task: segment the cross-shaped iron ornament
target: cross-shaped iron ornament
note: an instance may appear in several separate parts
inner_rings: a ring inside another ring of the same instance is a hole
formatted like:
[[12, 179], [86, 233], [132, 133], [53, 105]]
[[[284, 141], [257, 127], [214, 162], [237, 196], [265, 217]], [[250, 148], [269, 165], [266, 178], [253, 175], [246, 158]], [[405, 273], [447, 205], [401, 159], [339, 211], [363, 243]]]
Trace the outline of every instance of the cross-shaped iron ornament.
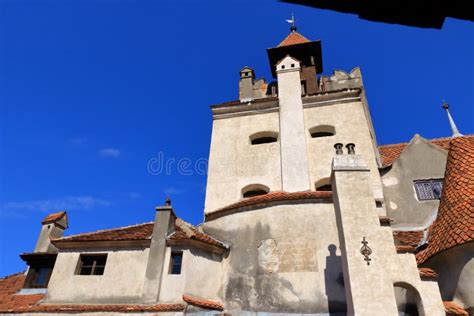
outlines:
[[360, 252], [364, 257], [364, 259], [367, 263], [367, 265], [370, 265], [370, 261], [373, 260], [369, 257], [372, 253], [372, 249], [368, 246], [368, 240], [367, 242], [364, 236], [362, 242], [363, 245], [360, 250]]

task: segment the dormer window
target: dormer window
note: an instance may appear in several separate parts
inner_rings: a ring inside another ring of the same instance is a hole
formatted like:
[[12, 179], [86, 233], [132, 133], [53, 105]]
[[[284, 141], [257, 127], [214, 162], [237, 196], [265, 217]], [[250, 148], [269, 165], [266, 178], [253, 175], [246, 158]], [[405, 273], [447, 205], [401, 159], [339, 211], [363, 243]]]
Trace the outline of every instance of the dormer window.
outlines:
[[312, 138], [316, 138], [333, 136], [336, 134], [334, 126], [328, 125], [321, 125], [311, 128], [309, 131]]
[[22, 254], [20, 257], [28, 264], [29, 268], [23, 287], [29, 289], [46, 289], [53, 270], [57, 255], [56, 253], [30, 253], [28, 254]]
[[430, 200], [440, 200], [441, 196], [443, 181], [442, 179], [432, 179], [428, 180], [415, 180], [414, 183], [415, 190], [419, 201]]
[[277, 142], [278, 138], [278, 133], [274, 132], [260, 132], [251, 135], [250, 138], [251, 145], [256, 145], [270, 143]]
[[264, 185], [258, 184], [252, 184], [247, 186], [242, 189], [242, 197], [244, 198], [248, 198], [263, 195], [267, 194], [270, 191], [268, 187]]

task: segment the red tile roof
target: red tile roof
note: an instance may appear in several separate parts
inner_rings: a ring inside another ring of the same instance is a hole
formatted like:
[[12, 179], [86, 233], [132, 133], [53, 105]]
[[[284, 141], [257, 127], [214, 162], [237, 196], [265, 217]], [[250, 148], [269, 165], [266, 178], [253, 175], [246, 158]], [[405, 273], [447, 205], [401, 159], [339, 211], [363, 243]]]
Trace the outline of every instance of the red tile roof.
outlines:
[[423, 231], [393, 231], [393, 234], [395, 241], [402, 245], [412, 246], [413, 247], [417, 247], [423, 239], [424, 233]]
[[0, 279], [0, 313], [4, 314], [13, 313], [18, 313], [49, 312], [53, 313], [62, 312], [66, 313], [79, 312], [121, 312], [125, 313], [134, 312], [155, 312], [178, 311], [184, 311], [185, 304], [167, 304], [145, 305], [132, 304], [122, 305], [73, 305], [69, 304], [65, 305], [53, 304], [41, 304], [41, 300], [44, 298], [44, 294], [18, 295], [14, 295], [22, 288], [25, 278], [24, 273], [19, 273]]
[[77, 242], [98, 241], [139, 240], [143, 240], [150, 239], [153, 232], [154, 223], [152, 222], [135, 225], [104, 230], [100, 230], [95, 232], [84, 233], [75, 235], [68, 236], [52, 240], [53, 243], [57, 241], [66, 242]]
[[244, 199], [240, 201], [206, 214], [206, 220], [213, 218], [217, 215], [223, 214], [235, 209], [245, 207], [258, 205], [268, 203], [281, 201], [285, 201], [315, 199], [332, 199], [332, 191], [308, 191], [294, 192], [274, 191], [266, 194]]
[[310, 42], [310, 40], [309, 40], [299, 33], [295, 31], [289, 34], [277, 47], [290, 46], [290, 45], [301, 44]]
[[[382, 162], [384, 166], [389, 166], [399, 157], [401, 153], [406, 147], [409, 143], [400, 143], [398, 144], [393, 144], [383, 145], [378, 147]], [[430, 140], [430, 142], [446, 150], [449, 150], [449, 144], [452, 139], [450, 136], [446, 138], [442, 138], [434, 139]], [[474, 135], [467, 135], [462, 138], [468, 138], [474, 140]]]
[[439, 208], [438, 216], [429, 231], [428, 244], [427, 248], [417, 254], [418, 263], [422, 263], [438, 253], [442, 251], [474, 240], [474, 139], [466, 137], [459, 137], [451, 140], [448, 156], [444, 180], [443, 190]]
[[188, 303], [197, 306], [209, 309], [218, 310], [222, 311], [224, 309], [223, 305], [215, 301], [200, 298], [189, 295], [183, 295], [183, 300]]
[[65, 214], [66, 216], [66, 211], [60, 211], [62, 212], [53, 213], [48, 215], [43, 219], [42, 224], [52, 223], [57, 221], [61, 219]]
[[425, 278], [427, 278], [434, 279], [438, 277], [438, 275], [433, 269], [427, 268], [418, 268], [420, 276], [420, 277]]
[[18, 273], [13, 275], [5, 277], [0, 279], [0, 313], [6, 313], [15, 310], [17, 311], [26, 310], [32, 306], [33, 306], [39, 301], [44, 298], [44, 294], [24, 295], [13, 295], [16, 293], [22, 288], [26, 277], [24, 273]]
[[196, 227], [178, 218], [175, 222], [175, 232], [168, 237], [168, 239], [173, 240], [195, 240], [226, 249], [228, 248], [228, 246], [211, 236], [202, 232]]
[[464, 315], [468, 316], [469, 315], [467, 311], [452, 301], [443, 301], [444, 307], [445, 307], [446, 315], [450, 316], [459, 315]]
[[416, 248], [411, 246], [403, 245], [395, 245], [397, 253], [414, 253], [416, 252]]

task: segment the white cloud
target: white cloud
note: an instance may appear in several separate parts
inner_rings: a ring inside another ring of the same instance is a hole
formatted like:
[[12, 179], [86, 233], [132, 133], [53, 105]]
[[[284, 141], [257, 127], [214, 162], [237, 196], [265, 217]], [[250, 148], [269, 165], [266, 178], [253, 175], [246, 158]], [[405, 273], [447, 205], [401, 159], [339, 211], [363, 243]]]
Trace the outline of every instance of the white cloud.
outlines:
[[185, 192], [185, 190], [180, 189], [173, 187], [170, 187], [166, 188], [162, 191], [167, 195], [177, 195], [181, 194]]
[[85, 195], [87, 196], [70, 196], [54, 199], [40, 200], [17, 202], [9, 202], [1, 205], [0, 209], [3, 215], [7, 214], [11, 214], [15, 211], [30, 211], [53, 212], [64, 210], [88, 210], [97, 207], [106, 207], [111, 205], [111, 202], [103, 199]]
[[99, 155], [102, 157], [107, 158], [118, 158], [120, 155], [121, 154], [119, 150], [115, 148], [104, 148], [99, 151]]

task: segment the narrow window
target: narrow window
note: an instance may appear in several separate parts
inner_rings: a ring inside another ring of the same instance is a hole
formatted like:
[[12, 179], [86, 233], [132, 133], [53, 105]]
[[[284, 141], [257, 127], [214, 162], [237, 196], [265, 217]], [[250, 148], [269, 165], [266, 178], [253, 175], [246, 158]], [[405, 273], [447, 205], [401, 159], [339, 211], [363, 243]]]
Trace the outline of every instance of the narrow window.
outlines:
[[301, 87], [302, 95], [306, 95], [307, 91], [306, 93], [307, 88], [306, 85], [306, 80], [302, 80], [301, 83]]
[[263, 185], [259, 184], [252, 184], [247, 186], [242, 189], [242, 197], [244, 198], [248, 198], [266, 194], [270, 191], [269, 188]]
[[28, 275], [25, 284], [25, 288], [47, 288], [52, 271], [52, 267], [30, 267], [30, 272], [29, 270]]
[[328, 125], [320, 125], [314, 127], [309, 130], [311, 137], [314, 138], [325, 137], [332, 136], [336, 135], [334, 126]]
[[184, 252], [180, 251], [178, 252], [173, 252], [171, 253], [170, 264], [169, 274], [174, 274], [178, 275], [181, 274], [182, 261], [183, 253]]
[[440, 200], [441, 196], [443, 181], [442, 179], [434, 179], [430, 180], [415, 180], [414, 182], [415, 190], [417, 194], [418, 200], [422, 201], [425, 200]]
[[101, 254], [99, 255], [81, 255], [79, 261], [78, 270], [76, 274], [83, 275], [103, 275], [104, 273], [105, 266], [107, 259], [107, 254]]
[[251, 135], [250, 138], [251, 145], [256, 145], [270, 143], [277, 142], [278, 138], [278, 133], [274, 132], [260, 132]]

